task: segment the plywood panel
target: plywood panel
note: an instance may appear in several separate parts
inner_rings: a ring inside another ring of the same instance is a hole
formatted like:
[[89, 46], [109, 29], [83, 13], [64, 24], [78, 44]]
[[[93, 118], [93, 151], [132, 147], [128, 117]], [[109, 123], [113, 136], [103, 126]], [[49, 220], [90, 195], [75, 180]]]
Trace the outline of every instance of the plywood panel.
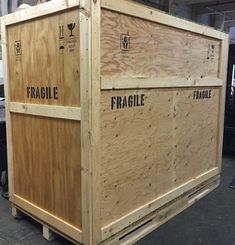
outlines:
[[[102, 124], [101, 131], [102, 160], [101, 167], [101, 188], [102, 192], [101, 207], [102, 227], [132, 211], [201, 174], [217, 166], [216, 160], [217, 146], [217, 137], [219, 98], [219, 88], [197, 89], [184, 89], [158, 89], [106, 91], [102, 92], [101, 106], [102, 110], [101, 115], [101, 120]], [[126, 96], [127, 100], [134, 95], [144, 96], [143, 105], [129, 108], [120, 108], [112, 101], [118, 101], [117, 96]], [[208, 91], [203, 94], [209, 98], [202, 98], [202, 91]]]
[[178, 77], [179, 81], [186, 80], [194, 82], [210, 77], [218, 77], [220, 46], [220, 41], [218, 40], [187, 32], [178, 29], [152, 22], [103, 9], [101, 21], [101, 72], [102, 76], [110, 77], [125, 78], [131, 77], [144, 78], [154, 77], [161, 78], [171, 78]]
[[80, 149], [80, 123], [61, 119], [51, 119], [35, 116], [12, 114], [13, 155], [14, 178], [15, 188], [15, 194], [21, 197], [39, 207], [81, 229], [81, 172]]
[[[223, 33], [166, 15], [158, 11], [136, 4], [132, 1], [120, 0], [89, 1], [85, 0], [52, 1], [2, 18], [3, 56], [6, 62], [5, 68], [7, 104], [6, 103], [10, 180], [10, 194], [13, 205], [65, 236], [77, 242], [87, 244], [114, 243], [127, 232], [131, 232], [150, 219], [154, 213], [165, 212], [167, 221], [171, 217], [166, 206], [178, 200], [185, 194], [196, 195], [195, 199], [211, 190], [207, 185], [220, 174], [220, 162], [217, 158], [220, 154], [221, 136], [217, 131], [221, 126], [223, 92], [222, 63], [224, 64], [227, 35]], [[200, 190], [199, 195], [193, 193]]]
[[[65, 13], [44, 17], [27, 22], [20, 23], [9, 27], [7, 30], [9, 44], [8, 46], [9, 68], [10, 72], [9, 76], [11, 100], [17, 102], [48, 104], [71, 106], [80, 106], [80, 84], [79, 80], [80, 76], [79, 43], [79, 11], [76, 9]], [[72, 32], [68, 29], [73, 26]]]

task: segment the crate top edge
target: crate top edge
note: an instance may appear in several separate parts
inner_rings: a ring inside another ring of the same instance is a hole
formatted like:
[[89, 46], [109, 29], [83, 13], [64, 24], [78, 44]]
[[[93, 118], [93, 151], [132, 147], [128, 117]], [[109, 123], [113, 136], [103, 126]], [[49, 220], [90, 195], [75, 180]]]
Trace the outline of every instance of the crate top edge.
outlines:
[[101, 8], [107, 9], [125, 14], [139, 18], [145, 19], [151, 21], [171, 27], [191, 32], [201, 35], [221, 40], [228, 40], [229, 36], [225, 33], [208, 26], [203, 25], [184, 19], [169, 14], [151, 7], [135, 2], [132, 0], [101, 0]]
[[55, 13], [61, 11], [75, 7], [78, 7], [80, 3], [80, 0], [51, 0], [51, 1], [38, 5], [29, 7], [13, 13], [1, 17], [1, 26], [7, 26], [15, 24], [29, 20], [41, 17]]
[[[177, 17], [168, 14], [158, 10], [138, 3], [131, 0], [101, 0], [97, 2], [97, 5], [101, 1], [101, 8], [108, 9], [113, 11], [118, 12], [135, 17], [151, 21], [168, 26], [205, 36], [225, 41], [229, 39], [228, 34], [214, 29], [210, 27], [202, 25]], [[52, 0], [48, 2], [40, 5], [30, 7], [20, 11], [1, 17], [1, 22], [2, 30], [4, 30], [4, 27], [37, 18], [52, 14], [61, 11], [65, 10], [70, 8], [77, 7], [84, 2], [93, 0]]]

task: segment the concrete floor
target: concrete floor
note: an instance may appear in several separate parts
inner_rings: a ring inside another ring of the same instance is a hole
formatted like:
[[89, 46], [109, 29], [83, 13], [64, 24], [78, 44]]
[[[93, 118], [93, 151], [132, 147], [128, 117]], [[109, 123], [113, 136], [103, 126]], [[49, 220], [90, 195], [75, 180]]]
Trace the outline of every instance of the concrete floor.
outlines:
[[[228, 188], [230, 183], [235, 176], [235, 156], [224, 156], [223, 161], [223, 167], [221, 183], [220, 187], [188, 209], [180, 214], [170, 221], [160, 227], [160, 228], [153, 232], [137, 243], [139, 245], [196, 245], [200, 244], [205, 245], [231, 245], [235, 244], [235, 190]], [[0, 197], [0, 245], [53, 245], [72, 244], [61, 238], [53, 242], [48, 243], [47, 241], [43, 239], [41, 232], [41, 226], [29, 218], [22, 220], [16, 220], [11, 217], [10, 203], [6, 200]]]

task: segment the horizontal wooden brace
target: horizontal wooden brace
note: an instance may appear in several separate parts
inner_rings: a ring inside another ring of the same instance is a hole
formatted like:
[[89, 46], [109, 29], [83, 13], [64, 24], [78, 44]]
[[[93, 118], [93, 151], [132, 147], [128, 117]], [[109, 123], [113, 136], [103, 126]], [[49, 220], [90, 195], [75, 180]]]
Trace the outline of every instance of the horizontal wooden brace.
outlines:
[[17, 195], [13, 195], [11, 198], [14, 205], [21, 207], [22, 211], [26, 211], [27, 215], [31, 216], [32, 214], [34, 219], [35, 217], [41, 221], [51, 226], [59, 231], [63, 231], [63, 233], [76, 241], [82, 241], [82, 231], [56, 216], [44, 210], [24, 199]]
[[[50, 1], [41, 5], [30, 7], [13, 13], [5, 16], [1, 18], [1, 22], [5, 25], [10, 25], [32, 19], [47, 15], [52, 14], [58, 11], [60, 11], [74, 7], [79, 6], [80, 1], [78, 0], [57, 0], [55, 1]], [[33, 7], [33, 12], [32, 10]]]
[[173, 77], [171, 78], [118, 78], [106, 77], [102, 77], [101, 80], [101, 88], [102, 90], [123, 89], [130, 89], [151, 88], [165, 88], [186, 87], [202, 87], [217, 86], [221, 86], [224, 84], [223, 83], [222, 79], [214, 78], [205, 78], [198, 80], [182, 80], [182, 78]]
[[54, 118], [59, 118], [63, 119], [76, 120], [80, 121], [81, 119], [80, 108], [72, 107], [56, 106], [52, 105], [48, 105], [30, 104], [24, 103], [10, 102], [9, 105], [9, 111], [12, 113], [16, 113], [32, 115], [47, 117]]
[[130, 1], [120, 0], [119, 1], [113, 0], [101, 0], [101, 4], [102, 8], [104, 8], [109, 9], [114, 11], [144, 19], [155, 22], [165, 25], [192, 32], [202, 35], [208, 36], [217, 39], [222, 40], [226, 39], [228, 35], [224, 33], [218, 31], [210, 27], [200, 25], [183, 19], [178, 18], [174, 16], [168, 15], [161, 11], [152, 9], [153, 8], [144, 7], [144, 5], [134, 3], [134, 1]]
[[197, 177], [192, 179], [180, 186], [159, 197], [151, 202], [144, 205], [128, 214], [124, 216], [112, 223], [102, 228], [102, 240], [108, 239], [111, 236], [117, 233], [128, 226], [129, 225], [137, 221], [155, 210], [159, 208], [178, 197], [181, 194], [188, 191], [197, 186], [201, 184], [205, 181], [219, 174], [220, 171], [218, 167], [216, 167]]

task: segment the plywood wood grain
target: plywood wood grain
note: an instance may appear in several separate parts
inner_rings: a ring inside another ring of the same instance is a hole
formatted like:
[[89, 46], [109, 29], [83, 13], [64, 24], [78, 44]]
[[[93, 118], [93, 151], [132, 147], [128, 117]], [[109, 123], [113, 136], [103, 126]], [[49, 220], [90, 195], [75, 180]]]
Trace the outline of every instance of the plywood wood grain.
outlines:
[[[25, 22], [10, 26], [7, 30], [9, 43], [8, 48], [9, 68], [11, 72], [9, 74], [9, 79], [11, 94], [11, 101], [18, 102], [48, 104], [70, 106], [80, 106], [80, 65], [79, 52], [80, 48], [79, 37], [79, 11], [76, 9], [74, 10], [33, 20], [29, 22]], [[45, 93], [50, 94], [52, 98], [43, 98]], [[68, 27], [69, 24], [73, 24], [72, 34]], [[63, 47], [65, 49], [59, 49]]]
[[[101, 131], [102, 158], [101, 169], [101, 181], [102, 191], [101, 208], [102, 226], [106, 225], [126, 214], [155, 199], [159, 196], [184, 183], [217, 166], [216, 160], [217, 152], [217, 136], [219, 101], [220, 97], [218, 88], [211, 89], [211, 99], [194, 99], [194, 91], [201, 91], [188, 88], [189, 89], [159, 89], [103, 91], [101, 101], [101, 120], [102, 124]], [[111, 109], [112, 96], [128, 96], [133, 94], [145, 94], [145, 99], [144, 106], [120, 109]]]
[[15, 194], [63, 220], [78, 228], [81, 228], [81, 177], [80, 144], [80, 122], [69, 121], [61, 119], [51, 119], [42, 117], [16, 114], [12, 114], [13, 153], [14, 180]]
[[[178, 78], [179, 81], [186, 80], [196, 82], [209, 77], [218, 77], [220, 48], [220, 44], [219, 40], [206, 37], [149, 21], [103, 9], [101, 20], [101, 73], [103, 77], [129, 78], [133, 77], [140, 78], [149, 78], [153, 77], [162, 78]], [[127, 49], [123, 48], [123, 39], [127, 36]]]

